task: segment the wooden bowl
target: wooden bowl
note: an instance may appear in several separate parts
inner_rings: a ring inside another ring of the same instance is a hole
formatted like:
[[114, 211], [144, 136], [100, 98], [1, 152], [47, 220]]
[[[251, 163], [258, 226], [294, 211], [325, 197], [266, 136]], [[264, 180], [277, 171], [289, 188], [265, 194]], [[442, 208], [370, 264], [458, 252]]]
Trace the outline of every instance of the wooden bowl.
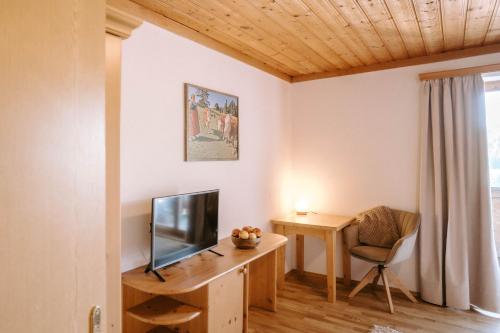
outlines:
[[231, 238], [233, 243], [237, 248], [242, 249], [252, 249], [257, 247], [261, 240], [261, 238], [257, 238], [252, 240], [248, 239], [242, 239], [232, 236]]

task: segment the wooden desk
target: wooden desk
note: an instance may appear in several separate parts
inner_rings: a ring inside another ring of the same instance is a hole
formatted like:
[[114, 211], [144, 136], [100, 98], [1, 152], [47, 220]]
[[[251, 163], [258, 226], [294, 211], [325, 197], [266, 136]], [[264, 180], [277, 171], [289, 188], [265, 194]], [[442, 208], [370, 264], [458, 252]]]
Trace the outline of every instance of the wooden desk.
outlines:
[[[274, 231], [279, 234], [285, 235], [296, 234], [296, 253], [297, 269], [300, 273], [304, 271], [304, 235], [312, 236], [326, 241], [326, 259], [328, 302], [336, 302], [336, 265], [335, 261], [336, 243], [336, 233], [350, 224], [352, 217], [323, 214], [318, 214], [310, 213], [307, 215], [302, 215], [292, 214], [283, 218], [273, 219]], [[285, 252], [283, 246], [278, 253], [278, 287], [280, 288], [284, 285], [285, 265]], [[344, 281], [345, 285], [349, 287], [351, 278], [350, 255], [346, 248], [343, 245], [343, 259]]]
[[123, 333], [165, 332], [216, 333], [239, 333], [247, 331], [248, 317], [248, 307], [253, 306], [276, 312], [277, 264], [277, 251], [286, 244], [287, 238], [281, 235], [270, 233], [264, 233], [260, 244], [256, 249], [242, 250], [235, 248], [230, 238], [222, 239], [214, 250], [225, 256], [221, 257], [209, 252], [205, 252], [160, 270], [159, 272], [167, 281], [163, 283], [159, 281], [155, 275], [144, 273], [144, 267], [139, 267], [122, 274], [123, 299]]

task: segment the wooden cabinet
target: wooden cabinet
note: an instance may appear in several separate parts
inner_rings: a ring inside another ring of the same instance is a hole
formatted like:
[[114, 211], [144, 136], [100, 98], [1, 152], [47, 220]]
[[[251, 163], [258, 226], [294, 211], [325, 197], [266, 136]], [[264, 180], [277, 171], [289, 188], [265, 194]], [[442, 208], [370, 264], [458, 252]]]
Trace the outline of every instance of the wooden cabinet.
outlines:
[[269, 233], [263, 235], [259, 248], [248, 250], [241, 250], [234, 247], [229, 238], [221, 240], [215, 250], [225, 256], [220, 257], [208, 252], [203, 253], [161, 270], [160, 274], [165, 278], [166, 282], [161, 282], [152, 274], [144, 274], [144, 266], [125, 273], [122, 277], [123, 291], [123, 333], [166, 332], [193, 333], [239, 333], [247, 331], [248, 321], [248, 306], [254, 306], [276, 312], [277, 256], [277, 251], [286, 244], [286, 236]]

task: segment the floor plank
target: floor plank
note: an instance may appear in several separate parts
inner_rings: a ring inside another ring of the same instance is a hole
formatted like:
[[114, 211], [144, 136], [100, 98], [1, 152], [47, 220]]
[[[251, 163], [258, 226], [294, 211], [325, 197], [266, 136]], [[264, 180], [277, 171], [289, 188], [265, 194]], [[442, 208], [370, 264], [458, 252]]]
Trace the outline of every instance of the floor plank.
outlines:
[[462, 311], [439, 307], [421, 301], [417, 304], [412, 303], [401, 293], [393, 293], [395, 313], [391, 315], [387, 311], [386, 300], [382, 289], [376, 290], [367, 287], [350, 301], [347, 297], [351, 289], [346, 289], [342, 283], [337, 283], [337, 302], [333, 304], [327, 302], [326, 285], [321, 281], [306, 279], [295, 274], [288, 275], [284, 288], [278, 291], [278, 311], [275, 313], [255, 308], [250, 308], [249, 333], [324, 333], [339, 332], [354, 333], [369, 332], [373, 325], [389, 326], [404, 333], [422, 332], [437, 333], [449, 332], [456, 333], [487, 333], [500, 332], [500, 320], [488, 317], [469, 311]]

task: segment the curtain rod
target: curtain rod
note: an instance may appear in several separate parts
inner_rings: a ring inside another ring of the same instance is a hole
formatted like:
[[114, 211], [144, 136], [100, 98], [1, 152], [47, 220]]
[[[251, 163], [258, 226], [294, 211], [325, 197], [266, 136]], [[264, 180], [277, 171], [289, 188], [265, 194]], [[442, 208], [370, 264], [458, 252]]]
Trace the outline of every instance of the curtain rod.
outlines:
[[444, 78], [448, 77], [461, 76], [482, 73], [486, 73], [491, 72], [500, 71], [500, 63], [496, 64], [486, 65], [481, 66], [471, 67], [452, 70], [424, 73], [419, 74], [419, 78], [421, 81], [428, 80]]

